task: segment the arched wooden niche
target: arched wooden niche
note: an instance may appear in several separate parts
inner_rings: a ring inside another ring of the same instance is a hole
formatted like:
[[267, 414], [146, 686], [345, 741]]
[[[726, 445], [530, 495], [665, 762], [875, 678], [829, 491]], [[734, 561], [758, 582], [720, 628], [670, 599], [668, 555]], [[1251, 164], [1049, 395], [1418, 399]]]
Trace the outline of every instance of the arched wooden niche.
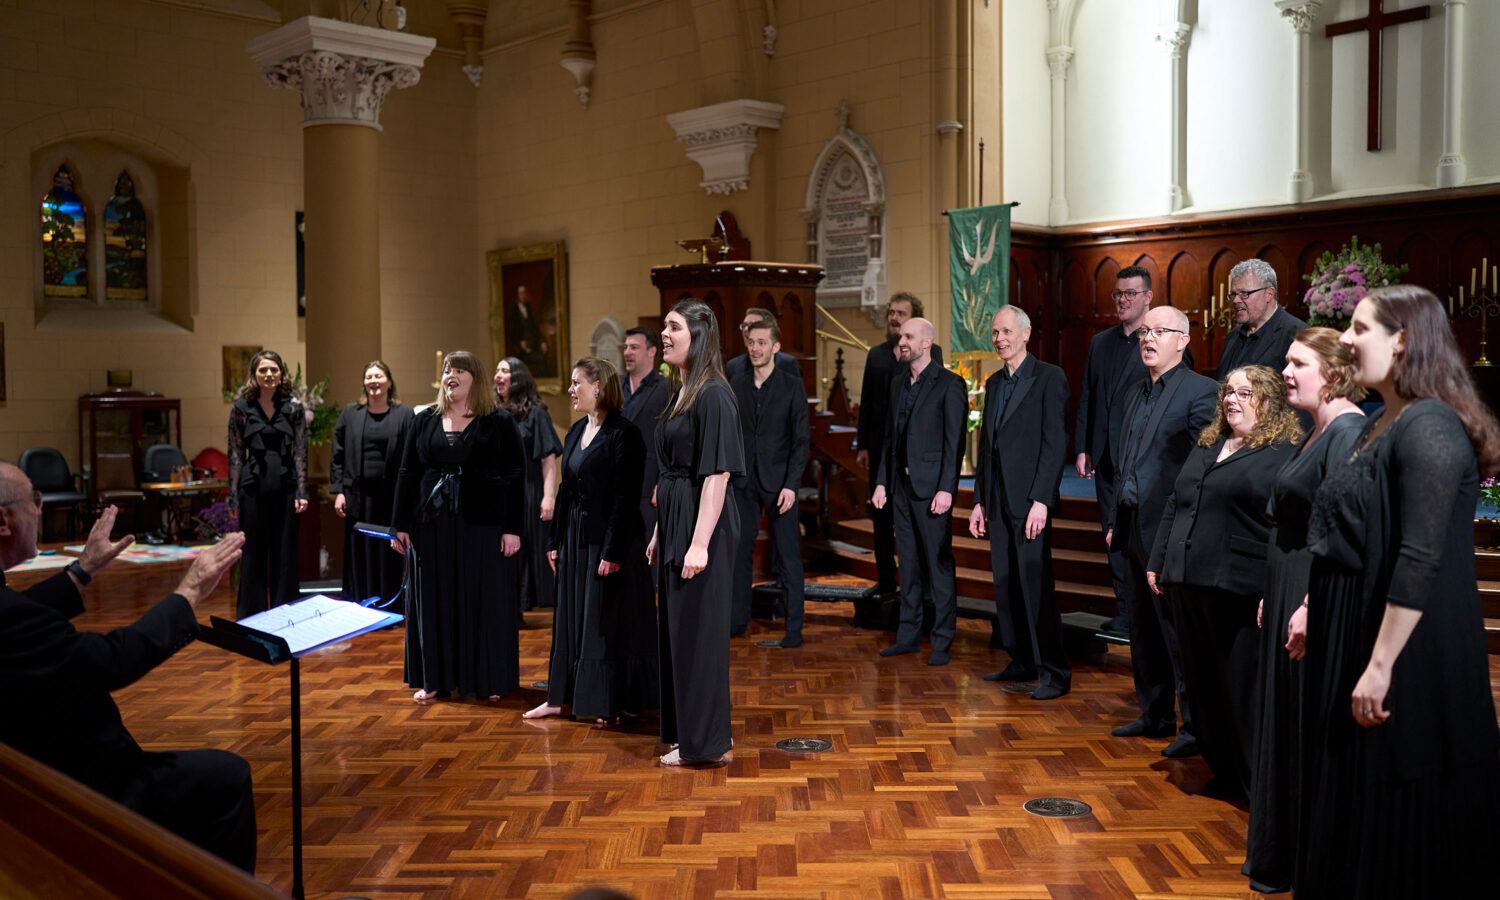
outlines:
[[808, 261], [824, 267], [825, 278], [818, 288], [818, 301], [826, 307], [861, 307], [871, 311], [884, 302], [887, 276], [884, 255], [886, 188], [882, 165], [865, 137], [848, 127], [848, 106], [841, 101], [838, 111], [839, 129], [826, 144], [812, 169], [802, 214], [808, 228]]

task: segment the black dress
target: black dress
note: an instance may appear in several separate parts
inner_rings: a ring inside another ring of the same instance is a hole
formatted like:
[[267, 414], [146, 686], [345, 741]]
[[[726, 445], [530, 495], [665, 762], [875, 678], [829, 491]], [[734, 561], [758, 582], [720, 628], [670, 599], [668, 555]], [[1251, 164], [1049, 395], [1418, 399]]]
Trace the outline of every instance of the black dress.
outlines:
[[397, 482], [395, 521], [398, 529], [410, 533], [418, 559], [415, 596], [408, 605], [406, 677], [411, 687], [475, 697], [502, 695], [517, 687], [519, 677], [517, 559], [501, 554], [502, 534], [520, 534], [523, 466], [520, 439], [513, 418], [504, 410], [475, 418], [462, 432], [446, 434], [440, 413], [429, 408], [416, 416], [408, 437]]
[[353, 530], [358, 522], [389, 526], [393, 522], [395, 484], [404, 446], [414, 415], [409, 405], [395, 405], [379, 415], [370, 411], [367, 406], [351, 403], [344, 408], [335, 426], [331, 449], [330, 490], [344, 495], [345, 503], [342, 597], [359, 602], [374, 595], [389, 601], [401, 590], [403, 558], [390, 550], [389, 542], [372, 538]]
[[550, 607], [555, 603], [555, 577], [547, 558], [553, 523], [540, 519], [540, 507], [544, 494], [542, 460], [549, 455], [560, 455], [562, 448], [546, 407], [540, 402], [533, 407], [525, 418], [517, 420], [525, 461], [524, 503], [525, 511], [521, 550], [517, 555], [521, 572], [521, 610], [529, 610], [539, 606]]
[[1271, 502], [1274, 524], [1267, 556], [1267, 578], [1259, 643], [1259, 690], [1247, 857], [1243, 872], [1264, 889], [1284, 890], [1291, 886], [1300, 788], [1299, 761], [1301, 757], [1300, 720], [1303, 662], [1291, 659], [1285, 647], [1289, 620], [1307, 594], [1311, 554], [1307, 549], [1307, 522], [1314, 495], [1331, 463], [1347, 459], [1366, 420], [1362, 415], [1346, 414], [1336, 417], [1320, 435], [1284, 465], [1274, 482]]
[[299, 591], [298, 539], [299, 521], [293, 501], [307, 499], [307, 421], [303, 405], [295, 397], [287, 397], [275, 404], [269, 419], [258, 401], [240, 397], [232, 405], [228, 428], [228, 469], [230, 511], [238, 516], [239, 527], [245, 535], [240, 568], [236, 618], [242, 618], [297, 599]]
[[736, 403], [728, 384], [716, 378], [704, 385], [689, 411], [659, 421], [655, 443], [660, 467], [658, 486], [659, 632], [661, 663], [661, 737], [665, 743], [679, 743], [683, 761], [714, 760], [730, 750], [729, 631], [735, 554], [741, 525], [732, 489], [726, 489], [724, 503], [710, 540], [707, 567], [691, 579], [682, 579], [683, 564], [694, 534], [703, 483], [708, 476], [728, 471], [733, 479], [744, 474], [744, 453]]
[[[1469, 439], [1455, 412], [1436, 400], [1420, 400], [1408, 407], [1382, 436], [1356, 450], [1349, 462], [1334, 466], [1316, 493], [1308, 530], [1312, 561], [1303, 719], [1305, 815], [1300, 824], [1294, 885], [1298, 898], [1429, 897], [1487, 896], [1494, 886], [1488, 868], [1500, 838], [1500, 736], [1490, 686], [1486, 643], [1473, 559], [1472, 518], [1478, 495], [1478, 471]], [[1351, 694], [1368, 663], [1387, 603], [1421, 611], [1421, 617], [1393, 665], [1384, 707], [1391, 715], [1383, 724], [1365, 730], [1351, 716]], [[1360, 442], [1380, 418], [1367, 422]]]
[[[587, 448], [581, 445], [588, 419], [580, 419], [569, 431], [563, 452], [552, 547], [557, 551], [557, 599], [549, 673], [548, 704], [570, 706], [574, 717], [607, 718], [658, 708], [659, 692], [655, 600], [637, 503], [646, 452], [639, 430], [619, 412], [610, 412]], [[607, 577], [597, 574], [601, 559], [621, 566]]]

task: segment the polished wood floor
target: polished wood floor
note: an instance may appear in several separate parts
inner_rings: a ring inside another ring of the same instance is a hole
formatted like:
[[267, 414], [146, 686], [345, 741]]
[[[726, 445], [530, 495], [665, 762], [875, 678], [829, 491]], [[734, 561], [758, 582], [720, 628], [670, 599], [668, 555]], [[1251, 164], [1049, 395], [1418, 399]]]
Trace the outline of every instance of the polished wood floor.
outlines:
[[[661, 768], [653, 722], [612, 730], [568, 721], [524, 722], [519, 715], [542, 698], [526, 688], [499, 702], [414, 703], [401, 679], [400, 630], [371, 634], [306, 658], [302, 664], [308, 897], [429, 898], [565, 898], [586, 887], [607, 886], [640, 898], [995, 898], [1250, 897], [1241, 875], [1247, 815], [1243, 808], [1204, 794], [1208, 772], [1201, 760], [1165, 760], [1159, 740], [1110, 738], [1107, 729], [1134, 716], [1128, 655], [1118, 650], [1077, 664], [1070, 696], [1040, 703], [980, 680], [1007, 660], [988, 646], [988, 626], [962, 620], [949, 667], [927, 668], [924, 653], [884, 661], [875, 655], [890, 635], [853, 629], [849, 604], [809, 603], [805, 646], [795, 650], [759, 649], [753, 639], [778, 636], [773, 623], [757, 622], [750, 639], [733, 641], [734, 759], [726, 768], [690, 772]], [[209, 746], [236, 751], [253, 765], [260, 831], [258, 877], [285, 891], [291, 884], [288, 670], [254, 664], [199, 642], [117, 695], [128, 726], [149, 750]], [[80, 627], [105, 628], [129, 622], [162, 593], [166, 567], [121, 566], [90, 587]], [[531, 613], [521, 637], [522, 685], [545, 676], [551, 614]], [[1091, 804], [1093, 814], [1074, 820], [1043, 819], [1022, 810], [1025, 800], [1056, 795]], [[818, 755], [790, 755], [773, 745], [792, 736], [826, 738], [834, 749]], [[223, 588], [199, 612], [230, 615], [231, 598]]]

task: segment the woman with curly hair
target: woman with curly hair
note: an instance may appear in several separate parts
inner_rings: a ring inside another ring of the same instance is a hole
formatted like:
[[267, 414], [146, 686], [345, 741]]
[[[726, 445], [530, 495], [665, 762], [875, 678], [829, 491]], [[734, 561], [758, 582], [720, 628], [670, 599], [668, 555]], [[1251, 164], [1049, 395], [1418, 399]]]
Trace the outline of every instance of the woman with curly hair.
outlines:
[[307, 470], [307, 416], [303, 405], [294, 394], [282, 357], [272, 350], [261, 350], [250, 361], [248, 379], [236, 395], [228, 422], [228, 503], [245, 536], [236, 617], [243, 618], [298, 598], [298, 516], [308, 507]]
[[1177, 618], [1185, 691], [1192, 704], [1198, 749], [1215, 774], [1215, 788], [1222, 794], [1244, 798], [1250, 790], [1254, 741], [1258, 660], [1257, 611], [1265, 589], [1266, 559], [1272, 520], [1267, 508], [1276, 474], [1293, 454], [1302, 429], [1288, 405], [1282, 377], [1266, 366], [1253, 365], [1235, 369], [1221, 382], [1218, 415], [1205, 429], [1181, 469], [1157, 533], [1158, 539], [1148, 565], [1147, 582], [1155, 592], [1165, 594]]
[[519, 430], [525, 461], [524, 494], [525, 519], [522, 532], [520, 606], [522, 612], [538, 607], [552, 607], [556, 601], [555, 576], [547, 558], [559, 481], [558, 460], [563, 448], [530, 369], [518, 357], [506, 357], [497, 364], [493, 380], [498, 401], [513, 417]]

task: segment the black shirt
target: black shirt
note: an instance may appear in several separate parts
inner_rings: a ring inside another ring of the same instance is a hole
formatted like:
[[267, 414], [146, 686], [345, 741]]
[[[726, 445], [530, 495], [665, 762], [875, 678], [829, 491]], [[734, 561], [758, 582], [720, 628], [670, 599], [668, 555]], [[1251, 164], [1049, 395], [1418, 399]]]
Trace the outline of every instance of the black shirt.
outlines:
[[1138, 508], [1140, 504], [1135, 462], [1141, 451], [1145, 428], [1156, 403], [1164, 392], [1166, 387], [1179, 372], [1187, 368], [1184, 361], [1161, 375], [1153, 383], [1148, 376], [1143, 383], [1144, 402], [1136, 409], [1134, 418], [1127, 425], [1120, 462], [1122, 475], [1118, 505], [1129, 508]]
[[908, 424], [915, 405], [915, 401], [922, 385], [933, 378], [937, 369], [942, 367], [931, 358], [915, 382], [910, 379], [910, 365], [902, 365], [895, 377], [900, 378], [901, 390], [901, 401], [898, 407], [895, 432], [897, 443], [897, 463], [903, 472], [909, 467], [906, 452], [907, 445], [906, 438]]
[[1012, 376], [1007, 366], [1002, 365], [998, 373], [1000, 379], [995, 400], [997, 407], [991, 420], [994, 424], [994, 428], [998, 429], [1000, 421], [1020, 379], [1025, 376], [1031, 374], [1031, 370], [1035, 367], [1033, 358], [1029, 353]]
[[1256, 364], [1267, 366], [1278, 372], [1286, 365], [1285, 354], [1299, 332], [1307, 327], [1307, 323], [1293, 316], [1280, 306], [1262, 326], [1252, 333], [1248, 333], [1246, 325], [1242, 324], [1231, 330], [1227, 336], [1219, 357], [1217, 372], [1221, 380], [1232, 370], [1241, 366]]

